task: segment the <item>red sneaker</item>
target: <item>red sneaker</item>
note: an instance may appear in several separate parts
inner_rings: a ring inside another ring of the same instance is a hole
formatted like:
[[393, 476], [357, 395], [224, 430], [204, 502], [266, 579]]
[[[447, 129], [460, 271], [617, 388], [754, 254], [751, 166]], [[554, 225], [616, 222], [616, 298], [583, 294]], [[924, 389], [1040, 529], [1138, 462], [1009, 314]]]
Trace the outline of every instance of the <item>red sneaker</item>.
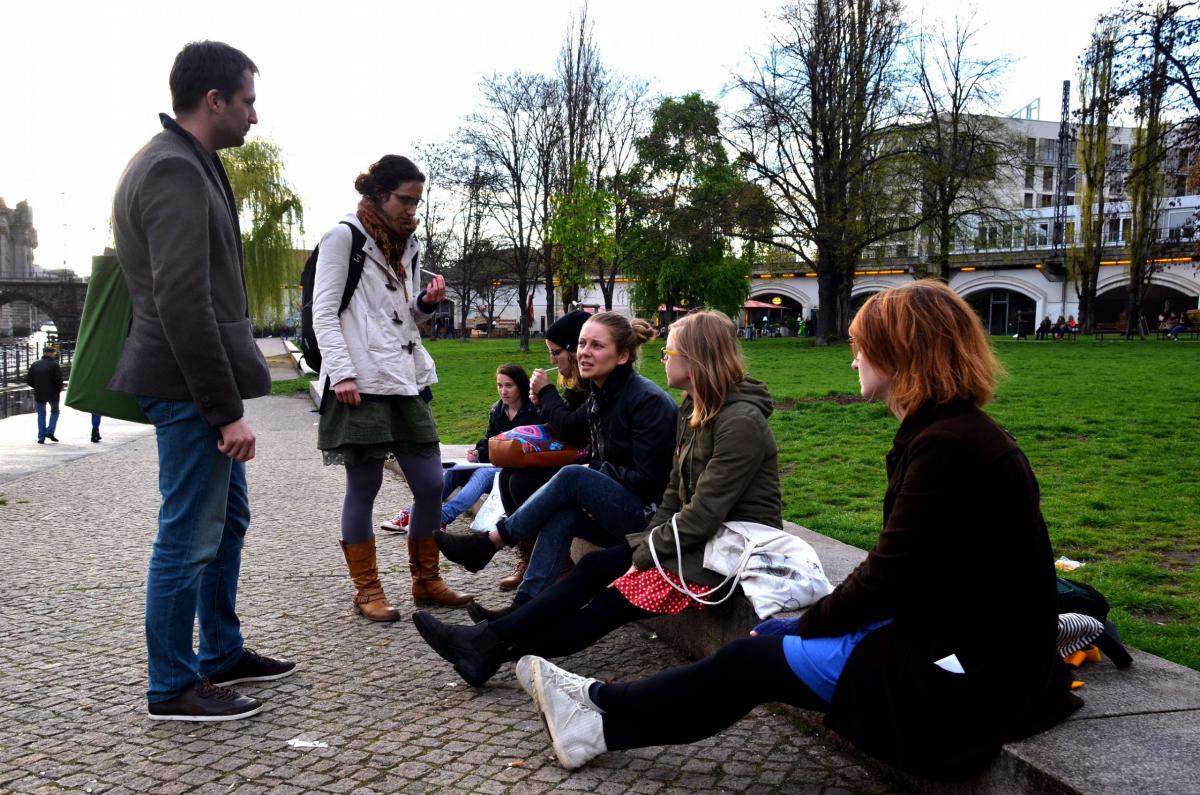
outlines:
[[399, 533], [406, 533], [410, 520], [410, 513], [407, 509], [400, 512], [395, 518], [390, 521], [385, 521], [380, 524], [381, 529]]

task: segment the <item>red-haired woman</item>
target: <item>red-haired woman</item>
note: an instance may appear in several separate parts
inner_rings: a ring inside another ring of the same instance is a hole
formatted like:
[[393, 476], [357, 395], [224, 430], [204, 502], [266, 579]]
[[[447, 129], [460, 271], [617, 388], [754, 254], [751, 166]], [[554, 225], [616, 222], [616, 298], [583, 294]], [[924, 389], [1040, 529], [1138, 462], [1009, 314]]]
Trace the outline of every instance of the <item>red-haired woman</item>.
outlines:
[[564, 671], [539, 657], [525, 656], [517, 664], [517, 676], [541, 713], [560, 763], [571, 769], [608, 750], [692, 742], [724, 730], [760, 703], [778, 701], [826, 712], [826, 723], [872, 755], [931, 779], [959, 777], [982, 768], [1003, 743], [1037, 733], [1060, 720], [1081, 703], [1069, 691], [1070, 677], [1056, 651], [1057, 620], [1055, 574], [1035, 476], [1013, 438], [979, 409], [993, 394], [998, 366], [977, 316], [961, 298], [940, 282], [923, 280], [870, 297], [850, 328], [862, 396], [885, 403], [901, 424], [886, 460], [888, 475], [882, 535], [864, 560], [836, 590], [795, 619], [772, 619], [705, 660], [639, 681], [605, 684]]

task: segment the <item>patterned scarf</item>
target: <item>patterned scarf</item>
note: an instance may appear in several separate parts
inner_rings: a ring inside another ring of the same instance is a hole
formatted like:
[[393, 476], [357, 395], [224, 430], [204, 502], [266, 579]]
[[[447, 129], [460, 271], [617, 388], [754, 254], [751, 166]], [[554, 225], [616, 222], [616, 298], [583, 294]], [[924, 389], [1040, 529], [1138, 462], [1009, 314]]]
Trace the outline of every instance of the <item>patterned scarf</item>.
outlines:
[[389, 264], [400, 280], [403, 288], [406, 304], [409, 300], [409, 279], [402, 258], [410, 235], [399, 235], [381, 218], [367, 197], [363, 197], [358, 204], [356, 215], [369, 235], [373, 238]]

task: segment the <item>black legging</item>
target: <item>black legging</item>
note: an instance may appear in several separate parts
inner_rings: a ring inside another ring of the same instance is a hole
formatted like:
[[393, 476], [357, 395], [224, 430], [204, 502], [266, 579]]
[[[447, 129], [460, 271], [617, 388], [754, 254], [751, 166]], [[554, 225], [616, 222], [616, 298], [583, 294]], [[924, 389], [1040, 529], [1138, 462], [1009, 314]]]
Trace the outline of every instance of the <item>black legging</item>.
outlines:
[[553, 468], [537, 468], [519, 469], [505, 468], [500, 471], [499, 484], [501, 499], [506, 515], [511, 515], [539, 488], [547, 483], [558, 470]]
[[782, 636], [767, 636], [741, 639], [725, 645], [717, 653], [690, 665], [669, 669], [637, 682], [607, 684], [595, 689], [596, 703], [603, 711], [604, 736], [608, 750], [691, 743], [717, 734], [735, 723], [761, 703], [780, 702], [822, 712], [829, 706], [794, 674], [784, 657]]
[[587, 648], [616, 628], [654, 614], [632, 605], [617, 589], [607, 587], [630, 568], [633, 549], [627, 544], [622, 544], [585, 555], [566, 578], [545, 590], [510, 614], [489, 624], [489, 628], [503, 639], [514, 643], [513, 660], [527, 653], [549, 658], [565, 656]]

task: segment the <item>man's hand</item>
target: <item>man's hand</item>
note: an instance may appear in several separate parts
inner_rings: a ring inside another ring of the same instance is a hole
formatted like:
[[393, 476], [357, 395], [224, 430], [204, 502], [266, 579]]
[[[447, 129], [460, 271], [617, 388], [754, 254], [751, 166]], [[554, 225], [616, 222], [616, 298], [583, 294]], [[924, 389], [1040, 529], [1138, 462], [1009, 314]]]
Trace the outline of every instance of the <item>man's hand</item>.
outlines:
[[337, 401], [352, 406], [358, 406], [362, 401], [355, 379], [349, 378], [338, 382], [333, 388]]
[[478, 462], [479, 458], [479, 454], [477, 449], [471, 447], [466, 453], [466, 457], [469, 462]]
[[254, 433], [243, 417], [219, 428], [219, 439], [217, 446], [220, 452], [238, 462], [245, 462], [254, 458], [255, 452], [256, 438]]
[[446, 290], [444, 277], [440, 275], [435, 275], [430, 281], [426, 287], [424, 301], [428, 305], [436, 305], [441, 303], [445, 298]]

